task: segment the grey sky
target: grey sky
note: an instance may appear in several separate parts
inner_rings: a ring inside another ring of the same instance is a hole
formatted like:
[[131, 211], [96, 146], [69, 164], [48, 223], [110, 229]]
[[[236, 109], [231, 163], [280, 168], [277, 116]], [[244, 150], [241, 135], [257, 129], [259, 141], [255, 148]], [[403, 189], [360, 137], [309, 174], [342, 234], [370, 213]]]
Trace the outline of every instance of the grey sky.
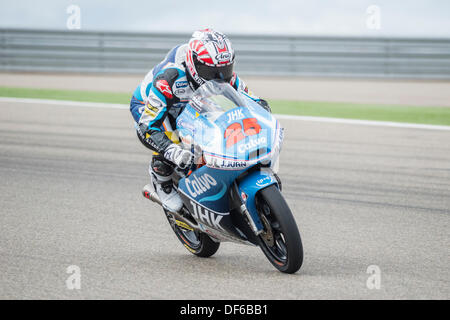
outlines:
[[[153, 31], [184, 32], [189, 33], [198, 28], [210, 26], [227, 33], [287, 34], [304, 35], [335, 35], [370, 36], [445, 37], [450, 38], [450, 0], [311, 0], [307, 1], [299, 0], [255, 1], [235, 0], [219, 1], [141, 0], [130, 1], [108, 0], [17, 0], [11, 1], [1, 0], [0, 27], [23, 28], [66, 29], [66, 22], [69, 16], [66, 12], [67, 7], [73, 3], [81, 8], [81, 30], [104, 30], [149, 32]], [[367, 28], [366, 21], [368, 17], [366, 10], [371, 5], [377, 5], [381, 11], [381, 28], [377, 30]]]

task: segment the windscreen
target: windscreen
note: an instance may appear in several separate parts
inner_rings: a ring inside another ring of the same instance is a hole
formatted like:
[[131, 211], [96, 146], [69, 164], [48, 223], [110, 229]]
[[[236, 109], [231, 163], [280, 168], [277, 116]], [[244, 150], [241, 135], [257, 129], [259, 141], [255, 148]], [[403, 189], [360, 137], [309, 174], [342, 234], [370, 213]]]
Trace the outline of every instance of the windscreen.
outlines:
[[208, 81], [197, 89], [194, 93], [192, 98], [190, 104], [195, 110], [204, 116], [209, 120], [212, 121], [225, 112], [236, 107], [242, 107], [246, 106], [246, 102], [236, 91], [230, 84], [224, 82], [212, 81]]

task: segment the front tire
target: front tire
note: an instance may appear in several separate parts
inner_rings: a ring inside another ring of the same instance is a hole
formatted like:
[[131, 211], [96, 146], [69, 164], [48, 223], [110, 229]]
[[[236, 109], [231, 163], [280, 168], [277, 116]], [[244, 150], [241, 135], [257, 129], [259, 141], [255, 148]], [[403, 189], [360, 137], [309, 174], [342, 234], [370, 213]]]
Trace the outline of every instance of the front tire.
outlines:
[[164, 210], [167, 218], [173, 230], [177, 237], [180, 241], [185, 247], [188, 251], [199, 257], [209, 257], [215, 254], [219, 248], [220, 243], [214, 241], [206, 234], [197, 230], [194, 230], [184, 223], [178, 220], [171, 214], [165, 210]]
[[303, 249], [300, 235], [295, 220], [289, 207], [279, 190], [274, 184], [258, 192], [256, 200], [258, 211], [264, 226], [264, 232], [258, 236], [261, 249], [275, 268], [284, 273], [295, 273], [300, 269], [303, 262]]

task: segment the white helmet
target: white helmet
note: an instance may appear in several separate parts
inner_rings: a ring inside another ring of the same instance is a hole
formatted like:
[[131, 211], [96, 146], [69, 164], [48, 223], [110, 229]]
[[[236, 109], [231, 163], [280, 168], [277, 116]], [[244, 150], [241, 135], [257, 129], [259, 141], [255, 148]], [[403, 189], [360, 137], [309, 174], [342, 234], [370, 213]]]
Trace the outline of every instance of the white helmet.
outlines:
[[203, 84], [206, 80], [222, 80], [229, 82], [233, 75], [234, 56], [235, 57], [234, 51], [231, 46], [231, 43], [225, 35], [217, 31], [208, 28], [208, 29], [199, 30], [194, 32], [190, 41], [189, 40], [186, 56], [186, 64], [188, 71], [195, 82], [199, 85]]

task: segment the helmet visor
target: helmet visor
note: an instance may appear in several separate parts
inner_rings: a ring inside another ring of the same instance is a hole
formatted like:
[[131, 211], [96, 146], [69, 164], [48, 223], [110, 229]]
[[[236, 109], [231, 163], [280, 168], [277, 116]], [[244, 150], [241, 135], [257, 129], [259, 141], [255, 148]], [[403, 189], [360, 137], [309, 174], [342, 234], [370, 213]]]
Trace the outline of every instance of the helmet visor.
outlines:
[[229, 82], [231, 79], [233, 75], [233, 63], [223, 66], [208, 66], [199, 62], [195, 62], [195, 66], [199, 76], [204, 79], [207, 80], [223, 80], [227, 82]]

